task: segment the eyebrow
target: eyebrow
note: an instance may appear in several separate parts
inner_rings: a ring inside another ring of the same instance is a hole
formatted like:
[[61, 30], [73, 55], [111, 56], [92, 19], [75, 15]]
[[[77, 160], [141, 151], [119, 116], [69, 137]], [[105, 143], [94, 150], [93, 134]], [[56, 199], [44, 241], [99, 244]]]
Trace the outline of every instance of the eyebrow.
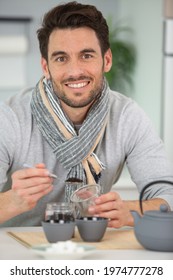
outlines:
[[60, 55], [65, 55], [67, 53], [63, 51], [54, 51], [51, 55], [51, 59], [52, 59], [57, 56]]
[[[63, 51], [54, 51], [51, 55], [51, 59], [52, 59], [57, 56], [60, 55], [67, 55], [67, 53]], [[86, 53], [96, 53], [96, 51], [95, 50], [91, 48], [86, 48], [88, 49], [84, 49], [80, 51], [81, 54]]]
[[96, 51], [94, 49], [90, 48], [88, 49], [84, 49], [81, 51], [79, 52], [82, 53], [96, 53]]

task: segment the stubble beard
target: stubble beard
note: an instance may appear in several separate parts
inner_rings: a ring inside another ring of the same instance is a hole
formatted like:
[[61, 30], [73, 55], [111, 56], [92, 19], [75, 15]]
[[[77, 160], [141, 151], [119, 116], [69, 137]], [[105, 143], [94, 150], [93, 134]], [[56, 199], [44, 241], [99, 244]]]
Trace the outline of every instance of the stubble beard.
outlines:
[[[57, 84], [56, 83], [50, 75], [50, 81], [51, 81], [54, 92], [55, 95], [62, 101], [67, 105], [70, 107], [75, 108], [82, 108], [89, 105], [90, 104], [94, 103], [99, 97], [101, 94], [103, 86], [103, 75], [102, 78], [99, 85], [95, 86], [95, 88], [91, 90], [87, 99], [79, 101], [79, 102], [69, 99], [66, 94], [65, 91], [61, 90]], [[83, 93], [78, 92], [77, 91], [76, 96], [79, 96]], [[81, 78], [77, 79], [74, 79], [74, 81], [78, 81], [79, 82]], [[72, 81], [72, 79], [69, 80]]]

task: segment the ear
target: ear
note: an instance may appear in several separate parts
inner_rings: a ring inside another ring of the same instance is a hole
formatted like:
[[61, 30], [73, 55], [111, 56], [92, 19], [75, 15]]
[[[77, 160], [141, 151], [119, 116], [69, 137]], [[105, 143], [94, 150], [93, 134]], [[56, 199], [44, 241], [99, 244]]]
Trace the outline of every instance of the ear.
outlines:
[[109, 72], [110, 68], [111, 70], [112, 62], [112, 53], [110, 47], [106, 52], [104, 56], [104, 72]]
[[46, 59], [42, 57], [41, 60], [41, 64], [44, 76], [47, 78], [45, 79], [49, 79], [50, 77], [49, 71], [48, 64]]

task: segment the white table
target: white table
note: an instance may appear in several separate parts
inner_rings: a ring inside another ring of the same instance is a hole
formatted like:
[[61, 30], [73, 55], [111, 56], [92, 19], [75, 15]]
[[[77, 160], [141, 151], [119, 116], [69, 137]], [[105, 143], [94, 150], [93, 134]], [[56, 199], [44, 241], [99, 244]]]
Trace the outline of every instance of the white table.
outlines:
[[[42, 231], [42, 227], [14, 227], [12, 228], [1, 228], [0, 231], [0, 259], [3, 260], [25, 260], [42, 259], [36, 255], [29, 249], [21, 244], [6, 233], [8, 231]], [[145, 250], [139, 250], [141, 249], [135, 250], [126, 250], [122, 249], [124, 250], [99, 250], [90, 256], [86, 257], [86, 259], [93, 259], [97, 260], [101, 259], [118, 260], [173, 260], [173, 253], [164, 252], [160, 252]]]

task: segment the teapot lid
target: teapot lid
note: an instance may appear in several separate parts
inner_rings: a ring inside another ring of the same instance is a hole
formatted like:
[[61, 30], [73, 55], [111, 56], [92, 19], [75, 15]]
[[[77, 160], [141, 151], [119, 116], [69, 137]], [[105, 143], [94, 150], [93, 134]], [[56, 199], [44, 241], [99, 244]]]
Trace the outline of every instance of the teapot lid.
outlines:
[[173, 219], [173, 211], [168, 211], [168, 206], [164, 204], [163, 203], [160, 207], [160, 210], [145, 211], [144, 216], [158, 218], [164, 218]]

